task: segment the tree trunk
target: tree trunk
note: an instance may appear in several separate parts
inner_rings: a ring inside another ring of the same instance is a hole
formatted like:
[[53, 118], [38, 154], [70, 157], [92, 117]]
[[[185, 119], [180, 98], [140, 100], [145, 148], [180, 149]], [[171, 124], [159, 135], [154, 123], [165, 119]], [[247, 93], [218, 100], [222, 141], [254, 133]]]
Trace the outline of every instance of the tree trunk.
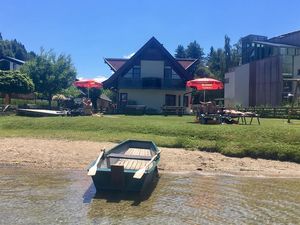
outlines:
[[7, 105], [11, 103], [11, 94], [5, 94], [4, 103], [4, 105]]
[[48, 106], [50, 110], [51, 108], [52, 98], [51, 94], [48, 99]]

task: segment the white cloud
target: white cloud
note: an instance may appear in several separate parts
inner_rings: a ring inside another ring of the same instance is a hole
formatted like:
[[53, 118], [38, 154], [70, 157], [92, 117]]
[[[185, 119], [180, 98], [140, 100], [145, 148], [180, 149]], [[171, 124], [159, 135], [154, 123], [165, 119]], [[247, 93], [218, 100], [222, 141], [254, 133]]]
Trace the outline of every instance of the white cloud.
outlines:
[[135, 53], [134, 51], [133, 53], [132, 53], [128, 55], [123, 56], [123, 58], [127, 58], [128, 59], [132, 57]]
[[109, 78], [103, 75], [98, 75], [100, 76], [97, 76], [94, 78], [78, 77], [76, 78], [79, 80], [90, 80], [90, 79], [94, 80], [98, 82], [102, 82], [108, 79]]
[[103, 75], [100, 75], [96, 77], [95, 76], [94, 80], [100, 82], [102, 82], [108, 79], [108, 78]]

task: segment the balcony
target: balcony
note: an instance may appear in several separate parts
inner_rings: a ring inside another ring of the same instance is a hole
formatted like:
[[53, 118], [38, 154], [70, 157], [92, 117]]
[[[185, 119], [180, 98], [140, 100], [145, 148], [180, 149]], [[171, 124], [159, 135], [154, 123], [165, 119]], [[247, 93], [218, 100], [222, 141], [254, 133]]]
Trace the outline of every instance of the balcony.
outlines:
[[169, 89], [174, 90], [174, 89], [178, 90], [179, 89], [184, 90], [185, 88], [185, 82], [180, 79], [165, 79], [154, 77], [147, 77], [138, 79], [126, 78], [120, 78], [118, 84], [119, 88], [134, 89]]

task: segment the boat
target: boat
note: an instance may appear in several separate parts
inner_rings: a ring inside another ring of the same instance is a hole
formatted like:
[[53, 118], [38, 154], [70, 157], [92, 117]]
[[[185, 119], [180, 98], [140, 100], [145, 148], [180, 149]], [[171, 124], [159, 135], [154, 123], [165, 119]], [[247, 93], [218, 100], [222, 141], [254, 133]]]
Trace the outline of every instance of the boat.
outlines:
[[157, 147], [154, 142], [150, 141], [132, 140], [126, 140], [108, 151], [102, 150], [101, 151], [97, 159], [88, 167], [88, 173], [92, 178], [95, 187], [97, 192], [104, 190], [111, 190], [140, 192], [146, 189], [154, 180], [158, 174], [157, 166], [160, 159], [160, 151]]
[[17, 115], [22, 116], [39, 117], [59, 116], [66, 116], [67, 114], [67, 112], [65, 111], [49, 110], [41, 109], [17, 109]]

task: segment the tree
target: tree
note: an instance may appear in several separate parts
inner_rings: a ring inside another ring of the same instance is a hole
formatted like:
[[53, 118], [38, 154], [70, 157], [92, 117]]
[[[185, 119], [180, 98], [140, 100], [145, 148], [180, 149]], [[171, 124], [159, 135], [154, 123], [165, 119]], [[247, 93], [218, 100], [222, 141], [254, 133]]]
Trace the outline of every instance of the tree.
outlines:
[[67, 97], [74, 97], [74, 98], [79, 96], [81, 93], [79, 89], [73, 86], [69, 86], [68, 88], [62, 90], [62, 92], [61, 90], [59, 94], [61, 94]]
[[32, 92], [34, 88], [34, 85], [32, 81], [28, 75], [19, 71], [15, 70], [16, 71], [1, 71], [0, 69], [0, 92], [7, 94], [6, 99], [8, 99], [7, 103], [5, 104], [10, 104], [11, 95], [12, 93], [19, 94], [24, 94]]
[[204, 55], [203, 49], [201, 48], [199, 44], [195, 41], [192, 42], [187, 46], [186, 51], [186, 57], [190, 58], [199, 59], [200, 64], [202, 64], [203, 63]]
[[[2, 37], [1, 32], [0, 34], [0, 57], [6, 56], [7, 57], [13, 57], [24, 61], [29, 60], [35, 57], [36, 56], [34, 52], [27, 52], [26, 48], [25, 47], [22, 43], [17, 41], [16, 39], [12, 40], [4, 40]], [[0, 70], [8, 70], [6, 62], [0, 62]]]
[[241, 41], [241, 39], [239, 39], [239, 41], [235, 44], [233, 46], [232, 53], [232, 57], [231, 61], [233, 62], [231, 62], [233, 67], [240, 65], [241, 59], [241, 48], [242, 50], [241, 44], [242, 46]]
[[207, 65], [209, 69], [216, 79], [223, 80], [225, 72], [225, 55], [223, 49], [219, 48], [216, 50], [212, 47], [211, 46], [210, 52], [207, 58]]
[[51, 107], [52, 96], [56, 94], [62, 90], [67, 88], [72, 85], [75, 80], [76, 76], [76, 71], [71, 61], [71, 57], [61, 54], [58, 57], [51, 51], [46, 52], [42, 49], [41, 52], [37, 57], [32, 60], [27, 62], [22, 66], [21, 71], [28, 74], [32, 79], [35, 86], [35, 91], [42, 94], [43, 97], [47, 99], [49, 103], [49, 107]]
[[175, 51], [175, 58], [186, 58], [186, 53], [184, 47], [182, 45], [178, 45], [177, 49]]
[[232, 67], [232, 57], [231, 50], [230, 39], [226, 34], [225, 37], [224, 51], [225, 59], [225, 72], [228, 72], [229, 68]]

